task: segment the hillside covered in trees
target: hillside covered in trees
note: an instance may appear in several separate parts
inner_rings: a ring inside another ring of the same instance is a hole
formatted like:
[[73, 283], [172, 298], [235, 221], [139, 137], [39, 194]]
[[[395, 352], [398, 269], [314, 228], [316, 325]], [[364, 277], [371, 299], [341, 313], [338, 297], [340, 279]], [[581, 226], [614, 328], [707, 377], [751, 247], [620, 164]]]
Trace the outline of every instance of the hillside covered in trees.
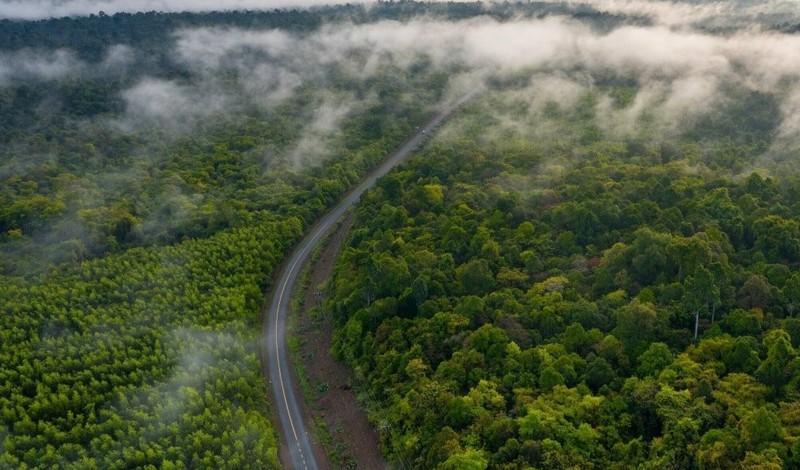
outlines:
[[797, 175], [800, 99], [796, 19], [750, 3], [724, 8], [692, 3], [631, 2], [621, 9], [600, 1], [576, 6], [550, 1], [517, 4], [382, 2], [311, 9], [196, 14], [130, 13], [28, 21], [0, 19], [0, 468], [278, 468], [278, 446], [258, 361], [259, 312], [274, 269], [307, 227], [353, 183], [444, 105], [473, 91], [478, 96], [433, 136], [419, 156], [383, 180], [360, 202], [356, 223], [329, 284], [325, 311], [336, 323], [333, 354], [356, 370], [387, 458], [417, 468], [791, 468], [800, 464], [797, 375], [800, 340], [800, 180]]
[[[710, 161], [721, 157], [712, 146], [707, 153], [687, 141], [680, 147], [575, 135], [568, 139], [526, 140], [512, 133], [487, 139], [483, 119], [488, 107], [500, 104], [487, 96], [448, 136], [440, 139], [404, 170], [384, 179], [365, 201], [331, 287], [334, 297], [327, 307], [339, 325], [334, 353], [365, 374], [379, 405], [372, 410], [375, 423], [384, 433], [386, 452], [423, 468], [792, 468], [798, 462], [796, 407], [800, 321], [796, 316], [800, 277], [796, 270], [799, 259], [798, 178], [735, 177]], [[559, 169], [544, 169], [546, 155], [559, 155]]]
[[[734, 44], [755, 49], [759, 40], [799, 44], [796, 36], [694, 33], [622, 27], [593, 39], [604, 43], [573, 46], [583, 34], [571, 29], [564, 43], [559, 42], [560, 26], [549, 25], [540, 62], [490, 82], [487, 91], [439, 134], [423, 152], [365, 196], [330, 285], [326, 311], [337, 325], [333, 353], [365, 378], [360, 387], [388, 457], [418, 468], [463, 469], [794, 468], [800, 465], [800, 435], [798, 418], [800, 251], [800, 180], [797, 173], [798, 142], [794, 127], [797, 69], [769, 69], [726, 48]], [[562, 45], [577, 56], [590, 49], [597, 55], [577, 58], [548, 50]], [[636, 51], [606, 39], [614, 35], [636, 41]], [[707, 60], [736, 71], [706, 69]], [[505, 52], [516, 59], [513, 39]]]

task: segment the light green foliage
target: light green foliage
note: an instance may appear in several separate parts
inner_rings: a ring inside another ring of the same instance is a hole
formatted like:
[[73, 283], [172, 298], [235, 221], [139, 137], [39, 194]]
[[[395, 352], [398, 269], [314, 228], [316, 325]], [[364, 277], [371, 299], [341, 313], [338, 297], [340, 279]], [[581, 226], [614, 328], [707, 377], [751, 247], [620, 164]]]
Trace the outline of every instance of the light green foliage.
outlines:
[[442, 470], [485, 470], [488, 466], [488, 461], [482, 453], [473, 449], [469, 449], [464, 452], [452, 455], [439, 467]]
[[138, 249], [92, 261], [48, 276], [33, 284], [5, 285], [0, 290], [0, 302], [9, 315], [2, 316], [3, 365], [3, 422], [11, 429], [5, 439], [4, 458], [8, 463], [34, 465], [46, 463], [83, 466], [92, 461], [103, 467], [120, 465], [159, 466], [164, 462], [231, 468], [277, 467], [277, 441], [265, 410], [267, 406], [256, 356], [257, 314], [269, 272], [300, 233], [301, 225], [297, 220], [268, 221], [251, 227], [225, 231], [206, 240], [192, 241], [161, 249]]
[[[276, 28], [298, 36], [352, 14], [367, 15], [365, 9], [346, 6], [314, 11], [234, 12], [206, 14], [128, 14], [31, 22], [3, 22], [0, 26], [0, 56], [19, 50], [57, 50], [80, 58], [89, 70], [50, 80], [3, 78], [0, 88], [0, 400], [0, 468], [278, 468], [278, 443], [269, 412], [256, 349], [260, 335], [259, 311], [273, 271], [305, 228], [368, 170], [400, 144], [428, 115], [447, 84], [447, 77], [420, 62], [411, 74], [405, 67], [386, 63], [366, 81], [330, 63], [320, 77], [300, 77], [293, 92], [278, 100], [253, 100], [232, 69], [199, 71], [178, 58], [179, 30], [198, 28]], [[424, 273], [415, 289], [406, 289], [428, 260], [441, 269], [447, 262], [380, 254], [368, 264], [377, 285], [359, 286], [358, 298], [378, 320], [395, 316], [399, 302], [389, 296], [405, 295], [400, 304], [422, 305], [441, 288], [441, 279]], [[169, 120], [139, 124], [126, 97], [138, 84], [163, 81], [178, 90], [208, 90], [203, 84], [216, 83], [229, 100], [219, 109], [204, 110], [201, 117], [183, 115], [183, 107]], [[327, 101], [348, 97], [334, 131], [298, 156], [293, 153]], [[377, 325], [352, 320], [348, 353], [358, 355], [372, 346], [360, 336]], [[131, 63], [106, 66], [104, 60], [124, 43]], [[428, 204], [444, 204], [444, 187], [431, 182]], [[409, 362], [428, 374], [421, 353], [394, 365], [401, 371]], [[267, 67], [271, 58], [262, 56], [254, 67]], [[386, 214], [404, 223], [407, 213]], [[461, 318], [452, 320], [453, 329], [465, 328]], [[411, 374], [422, 383], [426, 374]]]
[[748, 450], [760, 451], [768, 447], [773, 448], [780, 445], [783, 439], [783, 433], [780, 422], [775, 414], [768, 410], [762, 407], [754, 411], [744, 418], [740, 424], [743, 440]]

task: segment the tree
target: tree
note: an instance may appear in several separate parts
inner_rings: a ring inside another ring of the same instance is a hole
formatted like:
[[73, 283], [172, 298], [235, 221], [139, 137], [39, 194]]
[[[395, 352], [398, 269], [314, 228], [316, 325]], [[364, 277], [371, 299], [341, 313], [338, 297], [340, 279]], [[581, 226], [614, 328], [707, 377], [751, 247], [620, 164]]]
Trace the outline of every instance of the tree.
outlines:
[[719, 303], [719, 290], [714, 283], [713, 277], [709, 271], [703, 267], [698, 267], [694, 272], [692, 276], [687, 277], [684, 283], [684, 293], [683, 306], [695, 316], [694, 333], [694, 341], [697, 341], [699, 326], [699, 321], [701, 314], [709, 312], [712, 306]]
[[783, 438], [783, 430], [780, 422], [778, 418], [775, 414], [764, 407], [760, 407], [749, 414], [741, 421], [740, 426], [743, 440], [748, 449], [758, 451], [762, 450], [766, 446], [775, 443], [780, 443]]
[[734, 468], [739, 456], [741, 452], [741, 444], [737, 435], [727, 429], [712, 429], [705, 433], [700, 440], [700, 448], [697, 453], [697, 459], [702, 469], [727, 468]]
[[737, 293], [737, 304], [744, 309], [756, 309], [767, 310], [775, 298], [776, 290], [764, 276], [754, 274], [747, 279]]
[[782, 470], [784, 468], [784, 463], [775, 449], [766, 449], [758, 453], [748, 451], [745, 456], [739, 467], [743, 470]]
[[593, 389], [591, 390], [598, 391], [603, 386], [611, 383], [616, 378], [616, 374], [610, 365], [603, 358], [595, 357], [587, 361], [586, 369], [584, 375], [584, 379], [587, 385]]
[[648, 228], [643, 228], [636, 231], [634, 240], [625, 254], [629, 264], [629, 271], [634, 282], [641, 286], [650, 285], [660, 280], [670, 279], [674, 275], [678, 273], [680, 265], [670, 251], [670, 247], [674, 241], [671, 235], [656, 232]]
[[552, 389], [558, 385], [563, 385], [565, 382], [564, 376], [553, 368], [554, 367], [550, 366], [542, 370], [539, 377], [539, 386], [543, 391], [548, 391]]
[[739, 372], [748, 374], [752, 374], [760, 365], [760, 361], [758, 351], [758, 344], [755, 338], [751, 336], [740, 336], [735, 338], [730, 346], [723, 351], [722, 358], [728, 372]]
[[762, 383], [770, 387], [775, 394], [779, 394], [782, 386], [786, 383], [789, 373], [787, 367], [792, 358], [795, 356], [795, 352], [791, 345], [791, 341], [788, 334], [782, 330], [771, 330], [765, 337], [763, 342], [767, 350], [767, 358], [763, 361], [755, 372], [755, 377]]
[[800, 303], [800, 273], [793, 273], [786, 282], [780, 293], [786, 304], [789, 316], [793, 316], [795, 310]]
[[683, 275], [690, 275], [710, 262], [712, 255], [712, 250], [704, 233], [699, 233], [694, 236], [686, 238], [675, 238], [669, 245], [669, 250], [679, 264], [678, 280], [680, 281]]
[[731, 199], [727, 188], [716, 188], [704, 196], [700, 202], [699, 208], [705, 217], [704, 219], [709, 220], [719, 225], [722, 230], [726, 233], [734, 245], [738, 245], [742, 239], [743, 235], [744, 216], [740, 208], [735, 205]]
[[616, 310], [617, 325], [613, 333], [624, 345], [628, 356], [632, 359], [636, 358], [647, 349], [650, 343], [657, 339], [659, 333], [665, 326], [664, 318], [659, 313], [652, 304], [642, 303], [635, 299], [628, 304]]
[[657, 342], [650, 345], [646, 351], [638, 358], [639, 366], [636, 373], [641, 377], [645, 377], [649, 376], [656, 377], [662, 370], [673, 362], [674, 357], [666, 344], [661, 342]]
[[450, 456], [439, 468], [443, 470], [485, 470], [488, 466], [488, 461], [482, 452], [472, 449], [467, 449], [466, 451], [456, 454]]
[[755, 248], [764, 253], [767, 259], [772, 262], [779, 262], [784, 260], [792, 262], [800, 260], [800, 224], [793, 220], [789, 220], [777, 215], [768, 215], [753, 222], [753, 232], [755, 239]]
[[456, 277], [466, 293], [480, 295], [489, 292], [495, 287], [495, 280], [494, 275], [488, 263], [485, 259], [474, 259], [456, 268]]

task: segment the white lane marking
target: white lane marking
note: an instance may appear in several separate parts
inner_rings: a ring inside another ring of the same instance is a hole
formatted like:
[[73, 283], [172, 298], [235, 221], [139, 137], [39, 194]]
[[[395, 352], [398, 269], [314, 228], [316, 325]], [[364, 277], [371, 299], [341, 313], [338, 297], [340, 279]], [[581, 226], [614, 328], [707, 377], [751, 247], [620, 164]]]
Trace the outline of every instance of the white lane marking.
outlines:
[[289, 405], [282, 373], [280, 357], [280, 350], [278, 338], [279, 325], [279, 321], [282, 310], [283, 297], [290, 280], [292, 279], [293, 273], [299, 262], [302, 259], [306, 252], [314, 243], [319, 236], [330, 224], [323, 221], [323, 224], [305, 245], [301, 249], [297, 254], [294, 261], [290, 267], [286, 277], [281, 287], [276, 308], [275, 325], [275, 345], [279, 383], [283, 397], [288, 419], [292, 433], [297, 445], [299, 453], [305, 469], [308, 468], [303, 454], [302, 447], [299, 441]]
[[334, 207], [328, 215], [322, 219], [320, 227], [297, 254], [281, 287], [276, 308], [275, 323], [275, 347], [279, 381], [289, 422], [304, 468], [308, 470], [301, 445], [294, 425], [283, 378], [278, 337], [280, 316], [282, 311], [281, 307], [286, 289], [296, 267], [305, 254], [317, 241], [322, 232], [328, 229], [330, 225], [341, 217], [343, 209], [353, 205], [356, 201], [366, 190], [374, 185], [378, 179], [377, 174], [386, 174], [405, 157], [398, 157], [398, 155], [411, 153], [420, 142], [425, 131], [433, 129], [438, 125], [462, 103], [460, 101], [456, 106], [446, 111], [424, 128], [423, 134], [418, 133], [404, 145], [384, 164], [379, 166], [378, 171], [360, 184], [356, 186], [355, 190], [338, 205]]

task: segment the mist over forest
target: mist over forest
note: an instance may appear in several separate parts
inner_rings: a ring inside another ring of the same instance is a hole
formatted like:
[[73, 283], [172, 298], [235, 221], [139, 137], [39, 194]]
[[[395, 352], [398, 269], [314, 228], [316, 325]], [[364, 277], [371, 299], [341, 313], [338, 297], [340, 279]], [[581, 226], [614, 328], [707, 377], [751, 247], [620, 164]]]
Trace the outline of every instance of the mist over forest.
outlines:
[[[17, 253], [76, 240], [88, 254], [104, 252], [114, 241], [98, 231], [94, 213], [111, 204], [126, 205], [117, 218], [130, 218], [133, 244], [178, 239], [209, 195], [174, 179], [154, 189], [146, 199], [127, 193], [132, 181], [142, 181], [146, 167], [159, 164], [168, 145], [197, 133], [216, 130], [233, 117], [277, 117], [282, 107], [296, 106], [291, 134], [251, 151], [252, 161], [266, 171], [270, 162], [285, 161], [296, 167], [314, 165], [335, 153], [331, 145], [352, 115], [385, 103], [388, 86], [393, 86], [408, 106], [413, 93], [428, 87], [422, 74], [436, 78], [435, 93], [425, 96], [425, 105], [436, 107], [472, 89], [503, 88], [498, 98], [527, 108], [525, 119], [498, 118], [510, 127], [528, 126], [526, 132], [545, 133], [549, 127], [535, 118], [554, 105], [567, 111], [590, 93], [597, 129], [612, 138], [673, 139], [702, 126], [718, 127], [736, 117], [735, 107], [745, 106], [762, 115], [736, 130], [752, 139], [760, 160], [782, 158], [792, 154], [798, 135], [798, 38], [771, 24], [732, 29], [720, 21], [726, 18], [771, 18], [783, 5], [763, 2], [735, 8], [728, 3], [599, 2], [581, 5], [570, 17], [570, 7], [555, 2], [512, 7], [474, 4], [423, 7], [419, 4], [342, 7], [318, 12], [276, 12], [272, 21], [289, 21], [290, 28], [237, 26], [246, 16], [224, 13], [216, 25], [214, 14], [164, 23], [169, 15], [148, 23], [149, 14], [77, 19], [78, 24], [133, 25], [121, 31], [129, 39], [98, 44], [66, 19], [52, 25], [66, 39], [74, 38], [75, 46], [55, 47], [38, 34], [30, 45], [14, 45], [16, 32], [42, 24], [4, 22], [6, 45], [0, 63], [4, 124], [0, 140], [3, 162], [0, 173], [14, 178], [54, 161], [74, 160], [83, 171], [101, 169], [91, 181], [65, 182], [57, 188], [41, 188], [46, 194], [61, 193], [55, 201], [34, 203], [33, 211], [12, 207], [4, 217], [3, 231], [24, 229]], [[166, 40], [150, 43], [144, 29], [156, 26]], [[53, 255], [57, 259], [71, 256], [73, 243]], [[742, 170], [753, 170], [752, 162], [741, 162]]]
[[218, 2], [0, 0], [0, 301], [4, 314], [0, 329], [0, 466], [278, 467], [278, 442], [258, 366], [259, 309], [275, 268], [306, 228], [356, 182], [427, 120], [471, 92], [477, 96], [429, 139], [418, 155], [365, 195], [320, 309], [334, 324], [332, 354], [365, 377], [358, 390], [376, 397], [368, 410], [388, 461], [418, 468], [791, 468], [800, 462], [797, 416], [800, 325], [794, 314], [800, 298], [800, 176], [800, 12], [791, 1], [710, 1], [370, 2], [337, 6], [314, 0], [269, 3], [245, 0]]

